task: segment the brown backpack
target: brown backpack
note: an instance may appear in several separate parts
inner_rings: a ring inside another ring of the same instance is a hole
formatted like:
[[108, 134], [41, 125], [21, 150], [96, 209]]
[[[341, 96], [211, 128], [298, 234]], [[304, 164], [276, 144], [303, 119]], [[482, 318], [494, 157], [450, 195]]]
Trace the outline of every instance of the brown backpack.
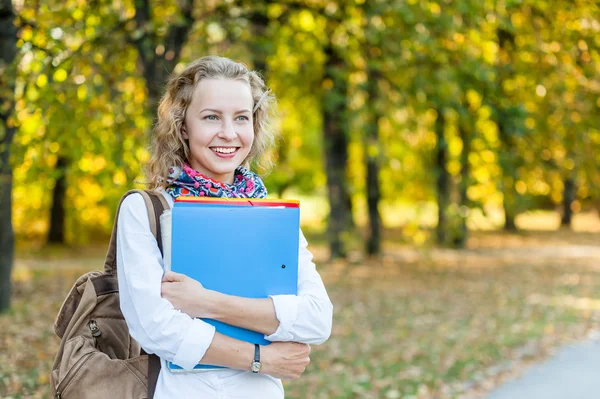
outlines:
[[147, 355], [129, 334], [128, 328], [120, 309], [118, 285], [116, 273], [116, 235], [119, 210], [124, 199], [132, 193], [142, 194], [146, 204], [151, 229], [162, 253], [162, 242], [160, 232], [160, 214], [170, 206], [161, 194], [149, 191], [131, 190], [122, 197], [115, 220], [103, 271], [92, 271], [79, 277], [63, 302], [54, 324], [55, 333], [62, 339], [51, 372], [52, 391], [55, 398], [70, 399], [131, 399], [152, 398], [160, 369], [160, 359], [155, 355]]

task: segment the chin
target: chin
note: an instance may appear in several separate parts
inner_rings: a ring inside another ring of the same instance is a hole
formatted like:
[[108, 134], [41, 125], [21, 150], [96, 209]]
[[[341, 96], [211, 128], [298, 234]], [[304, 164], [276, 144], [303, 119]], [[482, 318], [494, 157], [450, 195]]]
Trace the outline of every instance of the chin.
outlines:
[[221, 167], [210, 168], [211, 173], [214, 175], [221, 176], [226, 176], [230, 174], [234, 173], [238, 166], [237, 164], [234, 166], [225, 168]]

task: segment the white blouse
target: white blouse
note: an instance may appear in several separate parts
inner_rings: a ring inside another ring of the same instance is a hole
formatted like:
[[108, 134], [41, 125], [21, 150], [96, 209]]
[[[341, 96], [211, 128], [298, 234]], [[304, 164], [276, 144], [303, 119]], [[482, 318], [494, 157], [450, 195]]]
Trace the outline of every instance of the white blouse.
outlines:
[[[161, 297], [161, 284], [163, 273], [163, 260], [156, 241], [151, 232], [146, 208], [142, 195], [132, 194], [124, 200], [118, 216], [117, 239], [117, 272], [120, 291], [120, 305], [131, 335], [148, 353], [154, 353], [164, 360], [174, 362], [189, 371], [201, 360], [213, 339], [215, 328], [200, 319], [195, 319], [178, 310], [167, 300]], [[333, 307], [314, 263], [305, 238], [300, 231], [298, 274], [298, 295], [271, 295], [279, 325], [278, 329], [271, 335], [264, 337], [270, 341], [291, 341], [312, 344], [321, 344], [331, 335]], [[275, 387], [277, 392], [283, 393], [280, 380], [264, 374], [255, 374], [244, 371], [224, 369], [187, 373], [171, 373], [163, 364], [157, 385], [155, 398], [184, 397], [203, 397], [201, 393], [210, 393], [226, 398], [237, 396], [227, 394], [227, 386], [241, 385], [240, 389], [249, 397], [254, 397], [249, 390], [260, 380]], [[262, 397], [283, 397], [278, 394], [274, 396], [266, 395], [265, 386], [258, 384], [256, 394]], [[162, 189], [161, 193], [173, 208], [173, 198]], [[222, 379], [227, 373], [227, 380]], [[224, 384], [219, 381], [230, 381]]]

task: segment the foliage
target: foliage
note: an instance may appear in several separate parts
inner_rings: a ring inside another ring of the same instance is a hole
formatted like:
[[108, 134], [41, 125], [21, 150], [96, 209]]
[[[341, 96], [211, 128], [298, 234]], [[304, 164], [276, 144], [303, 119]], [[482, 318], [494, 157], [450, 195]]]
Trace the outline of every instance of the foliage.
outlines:
[[[461, 125], [470, 131], [468, 206], [486, 211], [497, 208], [507, 199], [506, 172], [508, 168], [518, 210], [557, 206], [563, 199], [564, 178], [575, 177], [578, 197], [572, 206], [576, 212], [594, 206], [600, 193], [600, 178], [597, 167], [600, 139], [600, 67], [598, 6], [592, 2], [556, 3], [541, 0], [440, 2], [436, 1], [372, 1], [366, 11], [364, 1], [277, 1], [251, 2], [238, 0], [229, 2], [197, 2], [192, 14], [196, 18], [173, 72], [180, 70], [188, 61], [205, 54], [221, 54], [250, 63], [264, 63], [268, 83], [279, 99], [281, 142], [274, 154], [278, 166], [265, 176], [273, 195], [325, 194], [321, 100], [323, 91], [331, 82], [323, 80], [326, 44], [331, 40], [342, 53], [348, 72], [348, 109], [344, 117], [350, 129], [348, 184], [357, 204], [365, 200], [365, 122], [374, 109], [378, 112], [383, 205], [406, 200], [420, 207], [435, 201], [435, 121], [439, 112], [444, 112], [449, 155], [446, 167], [452, 179], [453, 193], [460, 181], [462, 141], [458, 132]], [[143, 179], [142, 165], [147, 157], [148, 132], [154, 122], [134, 40], [148, 33], [154, 40], [154, 53], [168, 59], [164, 44], [169, 26], [179, 23], [180, 1], [151, 2], [152, 20], [140, 30], [135, 21], [135, 6], [129, 2], [85, 2], [70, 0], [62, 2], [22, 2], [17, 9], [21, 56], [17, 86], [16, 118], [18, 127], [12, 158], [15, 169], [15, 228], [20, 238], [41, 236], [47, 229], [51, 192], [57, 178], [68, 179], [68, 242], [81, 243], [108, 233], [119, 195]], [[366, 104], [367, 65], [379, 68], [379, 103]], [[510, 48], [499, 48], [499, 31], [515, 38]], [[69, 160], [65, 177], [55, 168], [58, 156]], [[258, 15], [266, 18], [266, 29], [259, 32], [252, 29]], [[501, 122], [512, 143], [507, 148], [498, 129]], [[371, 46], [366, 54], [363, 50], [365, 41]], [[262, 61], [254, 53], [266, 54]]]

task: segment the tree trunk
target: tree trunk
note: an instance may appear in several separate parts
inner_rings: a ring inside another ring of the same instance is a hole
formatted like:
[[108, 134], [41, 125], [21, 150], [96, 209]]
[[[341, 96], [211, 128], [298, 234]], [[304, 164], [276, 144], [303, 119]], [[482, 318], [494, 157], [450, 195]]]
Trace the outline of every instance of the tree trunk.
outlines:
[[[515, 166], [511, 159], [512, 155], [509, 151], [509, 146], [503, 145], [504, 150], [502, 154], [500, 154], [500, 167], [502, 170], [502, 183], [501, 187], [504, 198], [502, 202], [502, 207], [504, 210], [504, 230], [511, 232], [517, 231], [517, 227], [515, 220], [517, 216], [516, 207], [516, 203], [517, 193], [515, 189], [515, 183], [517, 179], [516, 164]], [[498, 121], [498, 130], [502, 138], [504, 128], [503, 121]]]
[[368, 115], [365, 127], [365, 154], [367, 170], [366, 177], [367, 203], [368, 208], [369, 234], [367, 239], [366, 248], [367, 254], [372, 255], [381, 253], [381, 217], [378, 206], [381, 198], [381, 194], [379, 178], [381, 151], [381, 147], [379, 137], [379, 129], [378, 124], [381, 116], [377, 107], [379, 92], [378, 87], [380, 76], [378, 69], [372, 63], [368, 65], [367, 93]]
[[10, 307], [11, 286], [11, 276], [14, 253], [14, 236], [11, 213], [12, 209], [12, 172], [10, 168], [3, 168], [0, 184], [0, 313], [6, 310]]
[[[507, 122], [503, 116], [504, 112], [502, 103], [500, 101], [497, 106], [497, 123], [500, 140], [502, 144], [499, 164], [502, 170], [502, 189], [504, 197], [503, 204], [505, 218], [504, 231], [517, 231], [515, 222], [516, 216], [516, 200], [518, 195], [515, 189], [515, 184], [517, 180], [517, 166], [514, 161], [513, 156], [515, 150], [512, 136], [512, 132], [508, 132]], [[500, 53], [498, 77], [498, 82], [499, 98], [506, 97], [503, 91], [503, 85], [504, 79], [515, 73], [510, 71], [511, 56], [511, 52], [515, 42], [514, 34], [504, 29], [497, 29], [497, 35]], [[501, 60], [504, 54], [505, 61]]]
[[445, 245], [447, 240], [447, 221], [446, 214], [449, 198], [449, 175], [446, 168], [448, 157], [448, 147], [444, 132], [445, 120], [441, 106], [437, 111], [438, 114], [435, 125], [435, 130], [437, 138], [436, 147], [436, 169], [437, 173], [436, 184], [438, 211], [438, 222], [436, 232], [437, 243], [440, 245]]
[[503, 183], [503, 192], [504, 196], [503, 207], [505, 215], [505, 219], [504, 230], [509, 232], [513, 232], [517, 231], [516, 222], [515, 224], [516, 217], [516, 213], [514, 209], [515, 203], [514, 184], [514, 180], [513, 176], [507, 176], [505, 175]]
[[271, 45], [271, 41], [266, 36], [269, 23], [269, 19], [267, 13], [267, 7], [270, 1], [266, 1], [266, 4], [255, 4], [249, 16], [249, 21], [252, 28], [252, 38], [250, 46], [251, 46], [253, 66], [255, 70], [261, 73], [263, 77], [266, 77], [267, 69], [267, 57], [270, 53], [269, 48]]
[[[566, 160], [573, 162], [573, 166], [570, 170], [564, 166], [567, 162], [563, 162], [564, 171], [563, 172], [564, 179], [563, 198], [563, 211], [561, 219], [561, 226], [571, 227], [573, 214], [573, 204], [577, 198], [577, 187], [576, 182], [578, 158], [577, 155], [577, 145], [578, 135], [574, 129], [567, 132], [563, 141], [567, 156]], [[578, 57], [578, 66], [583, 69], [584, 66], [581, 57]]]
[[68, 165], [67, 159], [63, 156], [59, 156], [57, 161], [56, 168], [58, 174], [53, 192], [53, 198], [50, 216], [50, 224], [48, 238], [48, 243], [53, 244], [65, 244], [65, 220], [66, 216], [65, 209], [66, 191], [67, 187], [66, 172]]
[[563, 206], [563, 214], [561, 220], [561, 226], [571, 227], [573, 213], [572, 209], [572, 205], [576, 199], [576, 187], [575, 180], [570, 176], [565, 179], [564, 183]]
[[369, 156], [367, 160], [367, 196], [369, 225], [369, 235], [367, 241], [366, 250], [369, 255], [375, 255], [381, 253], [381, 218], [378, 207], [381, 198], [379, 182], [379, 161], [373, 157]]
[[[261, 74], [268, 88], [267, 80], [268, 72], [267, 58], [271, 53], [272, 39], [267, 36], [270, 21], [267, 14], [267, 8], [272, 2], [267, 0], [261, 4], [254, 5], [248, 17], [250, 23], [252, 35], [252, 40], [250, 41], [251, 57], [253, 69]], [[281, 140], [280, 144], [277, 148], [277, 159], [279, 165], [283, 165], [287, 162], [288, 148], [287, 140]], [[279, 198], [282, 198], [284, 191], [288, 188], [289, 184], [285, 184], [278, 190]]]
[[461, 220], [461, 224], [459, 234], [456, 240], [456, 247], [465, 248], [468, 240], [468, 232], [467, 221], [469, 213], [469, 202], [467, 194], [469, 183], [470, 174], [469, 155], [471, 151], [471, 135], [465, 126], [459, 125], [459, 133], [463, 145], [461, 155], [461, 168], [459, 190], [460, 204], [459, 208]]
[[346, 167], [348, 156], [348, 145], [346, 116], [347, 102], [347, 87], [346, 74], [344, 70], [344, 63], [330, 42], [325, 48], [326, 60], [324, 79], [324, 93], [322, 101], [323, 111], [323, 125], [328, 197], [331, 210], [328, 223], [328, 237], [332, 259], [346, 258], [346, 248], [344, 234], [351, 224], [351, 217], [350, 196], [348, 191], [346, 175]]
[[15, 98], [14, 100], [16, 74], [17, 32], [14, 24], [15, 16], [12, 6], [11, 0], [0, 0], [0, 7], [0, 312], [6, 311], [10, 307], [11, 287], [11, 275], [14, 253], [14, 233], [12, 223], [12, 169], [10, 163], [10, 149], [16, 130], [11, 119], [14, 110]]
[[[131, 39], [138, 51], [138, 58], [148, 91], [147, 109], [154, 119], [156, 111], [165, 84], [181, 56], [181, 50], [187, 39], [194, 22], [193, 15], [193, 0], [179, 0], [179, 18], [171, 24], [164, 39], [159, 43], [157, 34], [152, 30], [152, 22], [151, 9], [148, 0], [135, 0], [134, 3], [136, 11], [135, 18], [137, 30], [144, 32], [139, 38]], [[164, 46], [162, 53], [156, 53], [160, 43]]]

